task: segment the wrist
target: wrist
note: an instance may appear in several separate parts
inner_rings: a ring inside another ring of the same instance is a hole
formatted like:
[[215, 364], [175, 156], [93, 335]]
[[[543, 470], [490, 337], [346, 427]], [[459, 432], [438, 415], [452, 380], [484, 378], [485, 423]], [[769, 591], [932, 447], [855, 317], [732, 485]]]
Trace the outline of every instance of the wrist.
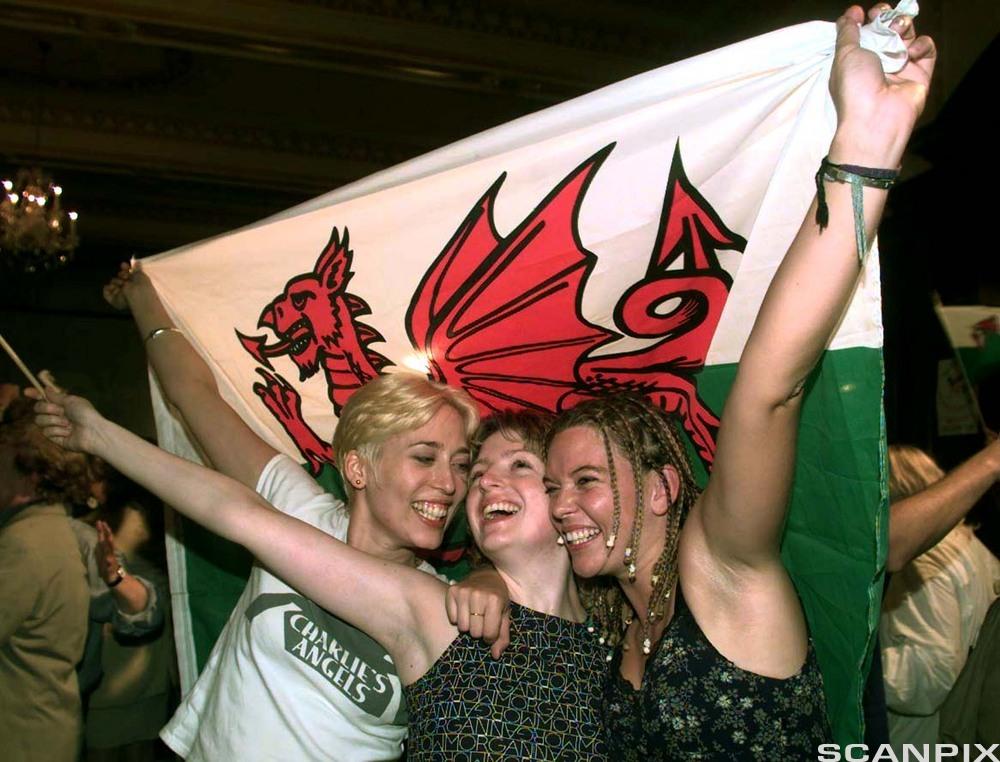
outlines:
[[147, 285], [131, 281], [123, 291], [126, 303], [130, 310], [135, 314], [146, 313], [153, 309], [156, 297], [155, 292]]
[[84, 422], [85, 429], [88, 433], [83, 448], [87, 452], [107, 461], [111, 450], [110, 422], [102, 416], [95, 410], [90, 418]]
[[110, 580], [106, 578], [104, 581], [109, 588], [114, 588], [120, 584], [124, 580], [127, 575], [125, 568], [119, 564], [115, 568]]
[[840, 125], [837, 130], [831, 143], [828, 155], [831, 162], [837, 164], [849, 164], [874, 168], [894, 169], [899, 168], [910, 132], [877, 133], [862, 126], [858, 129], [848, 125]]

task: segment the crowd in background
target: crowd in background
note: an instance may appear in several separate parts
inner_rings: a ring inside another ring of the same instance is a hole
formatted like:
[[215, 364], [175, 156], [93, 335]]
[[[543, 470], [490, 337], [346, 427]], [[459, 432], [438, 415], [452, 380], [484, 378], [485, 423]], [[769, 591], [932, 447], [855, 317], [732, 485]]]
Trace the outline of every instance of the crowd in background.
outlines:
[[[177, 685], [164, 548], [163, 509], [159, 501], [96, 458], [68, 452], [45, 440], [33, 422], [32, 402], [22, 397], [16, 384], [0, 384], [0, 570], [0, 700], [4, 705], [0, 725], [4, 748], [12, 755], [26, 753], [29, 759], [70, 759], [74, 748], [83, 743], [83, 760], [134, 762], [157, 759], [158, 733], [176, 705]], [[49, 719], [39, 727], [38, 717]]]

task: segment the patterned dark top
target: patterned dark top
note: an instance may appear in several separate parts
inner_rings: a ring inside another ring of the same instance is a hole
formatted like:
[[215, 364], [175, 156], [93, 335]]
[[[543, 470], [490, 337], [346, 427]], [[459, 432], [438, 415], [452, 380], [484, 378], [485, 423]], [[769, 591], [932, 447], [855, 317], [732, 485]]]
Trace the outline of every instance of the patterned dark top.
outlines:
[[811, 642], [805, 664], [799, 673], [787, 679], [768, 678], [741, 669], [723, 657], [707, 640], [684, 601], [678, 585], [674, 616], [647, 665], [641, 689], [637, 691], [620, 674], [620, 651], [613, 661], [605, 694], [605, 718], [608, 728], [610, 757], [625, 762], [645, 762], [653, 760], [815, 760], [818, 745], [832, 739], [826, 715], [822, 679]]
[[426, 674], [406, 689], [409, 714], [408, 762], [512, 760], [607, 760], [601, 716], [601, 693], [607, 678], [607, 650], [585, 626], [511, 604], [511, 644], [499, 660], [491, 658], [487, 644], [462, 634], [448, 648]]

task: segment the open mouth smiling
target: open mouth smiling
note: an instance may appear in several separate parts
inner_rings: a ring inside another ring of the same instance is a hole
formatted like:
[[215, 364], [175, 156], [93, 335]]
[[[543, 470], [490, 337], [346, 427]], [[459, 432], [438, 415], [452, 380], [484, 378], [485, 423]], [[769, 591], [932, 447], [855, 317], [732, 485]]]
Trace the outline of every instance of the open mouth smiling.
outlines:
[[490, 503], [484, 507], [483, 512], [484, 519], [488, 522], [504, 518], [508, 518], [520, 512], [522, 508], [514, 503], [506, 501], [498, 501]]
[[600, 534], [600, 530], [596, 528], [591, 527], [587, 528], [573, 529], [562, 533], [565, 545], [571, 549], [580, 547], [588, 543]]
[[415, 501], [411, 504], [411, 508], [426, 522], [436, 526], [443, 526], [447, 518], [448, 512], [448, 504], [430, 501]]

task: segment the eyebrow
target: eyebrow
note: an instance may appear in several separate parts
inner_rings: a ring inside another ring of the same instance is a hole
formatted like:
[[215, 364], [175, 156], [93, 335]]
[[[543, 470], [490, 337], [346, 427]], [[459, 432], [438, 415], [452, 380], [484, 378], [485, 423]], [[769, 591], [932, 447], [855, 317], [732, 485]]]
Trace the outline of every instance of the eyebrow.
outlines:
[[[520, 447], [518, 448], [512, 448], [501, 453], [497, 460], [516, 455], [520, 453], [526, 453], [539, 457], [526, 447]], [[478, 456], [474, 462], [476, 464], [486, 462], [484, 458]]]
[[[408, 447], [426, 446], [438, 450], [444, 449], [444, 445], [440, 442], [429, 440], [421, 440], [409, 444]], [[468, 446], [464, 446], [455, 451], [454, 455], [468, 454], [469, 450]]]
[[[608, 469], [600, 466], [592, 465], [587, 464], [577, 467], [570, 472], [569, 476], [573, 477], [577, 475], [581, 472], [590, 470], [598, 472], [602, 474], [607, 474], [609, 473]], [[543, 477], [543, 479], [557, 484], [559, 480], [551, 476], [546, 473]]]

